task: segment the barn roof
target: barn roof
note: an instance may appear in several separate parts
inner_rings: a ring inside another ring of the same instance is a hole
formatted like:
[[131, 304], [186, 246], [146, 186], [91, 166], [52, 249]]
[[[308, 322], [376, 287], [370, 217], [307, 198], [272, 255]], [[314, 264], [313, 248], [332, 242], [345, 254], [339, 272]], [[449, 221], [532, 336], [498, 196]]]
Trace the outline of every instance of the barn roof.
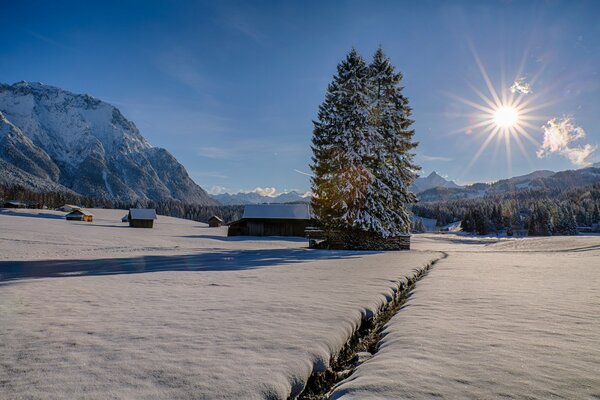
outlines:
[[220, 222], [224, 222], [223, 221], [220, 217], [216, 216], [213, 216], [209, 218], [209, 221], [214, 220], [216, 220]]
[[67, 215], [81, 215], [94, 216], [90, 212], [86, 210], [81, 208], [76, 208], [78, 209], [75, 209]]
[[242, 218], [245, 219], [285, 219], [304, 220], [311, 219], [311, 215], [310, 206], [307, 204], [260, 204], [258, 205], [245, 205], [244, 212]]
[[23, 202], [16, 200], [9, 200], [5, 202], [5, 204], [9, 204], [17, 206], [26, 206], [27, 204]]
[[138, 220], [153, 220], [157, 219], [156, 213], [155, 209], [130, 208], [129, 213], [130, 217], [131, 215], [131, 219]]

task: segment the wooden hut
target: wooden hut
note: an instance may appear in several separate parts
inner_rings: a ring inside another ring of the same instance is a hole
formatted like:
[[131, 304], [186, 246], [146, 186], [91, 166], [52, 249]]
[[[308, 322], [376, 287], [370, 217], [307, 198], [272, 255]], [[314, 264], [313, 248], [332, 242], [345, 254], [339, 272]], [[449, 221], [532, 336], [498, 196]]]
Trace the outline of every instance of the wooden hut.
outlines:
[[153, 223], [157, 218], [155, 209], [151, 209], [131, 208], [128, 215], [129, 226], [137, 228], [153, 228]]
[[27, 206], [27, 204], [26, 203], [15, 200], [8, 200], [10, 201], [6, 201], [3, 205], [3, 208], [26, 208]]
[[69, 213], [65, 216], [66, 220], [92, 222], [93, 220], [93, 214], [90, 213], [86, 210], [79, 208], [78, 208]]
[[208, 221], [209, 227], [218, 227], [222, 226], [223, 220], [217, 216], [212, 216]]
[[300, 204], [272, 204], [246, 205], [241, 219], [230, 224], [228, 231], [228, 236], [304, 236], [304, 232], [307, 227], [311, 225], [312, 213], [311, 215], [310, 205], [304, 203]]

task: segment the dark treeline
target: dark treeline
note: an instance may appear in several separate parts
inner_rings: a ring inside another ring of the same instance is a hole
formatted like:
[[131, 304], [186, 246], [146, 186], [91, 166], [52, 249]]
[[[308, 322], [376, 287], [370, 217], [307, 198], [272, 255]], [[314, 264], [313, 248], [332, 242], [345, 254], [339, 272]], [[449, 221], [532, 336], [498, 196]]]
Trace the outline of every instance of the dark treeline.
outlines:
[[439, 227], [457, 221], [462, 221], [461, 226], [464, 231], [482, 234], [506, 232], [507, 235], [512, 235], [515, 230], [527, 230], [527, 234], [538, 236], [561, 235], [573, 235], [577, 233], [577, 226], [584, 226], [589, 227], [600, 222], [600, 184], [568, 190], [533, 190], [487, 196], [482, 198], [463, 199], [440, 202], [421, 203], [414, 205], [412, 209], [416, 216], [436, 219]]
[[214, 215], [218, 216], [226, 223], [240, 219], [243, 213], [243, 206], [203, 206], [192, 204], [187, 204], [174, 200], [156, 202], [152, 201], [139, 201], [133, 204], [115, 201], [98, 199], [80, 196], [74, 193], [56, 192], [35, 192], [19, 186], [0, 186], [0, 201], [16, 200], [27, 204], [31, 208], [46, 208], [53, 209], [68, 204], [77, 205], [90, 208], [102, 208], [125, 209], [138, 207], [143, 208], [155, 208], [158, 214], [193, 220], [206, 223], [210, 217]]
[[159, 215], [166, 215], [174, 217], [188, 219], [206, 223], [210, 217], [215, 216], [219, 217], [227, 224], [241, 218], [243, 213], [244, 206], [239, 205], [221, 206], [203, 206], [192, 204], [187, 204], [174, 200], [157, 202], [153, 201], [141, 201], [129, 206], [125, 205], [118, 207], [126, 209], [131, 207], [150, 208], [154, 208]]

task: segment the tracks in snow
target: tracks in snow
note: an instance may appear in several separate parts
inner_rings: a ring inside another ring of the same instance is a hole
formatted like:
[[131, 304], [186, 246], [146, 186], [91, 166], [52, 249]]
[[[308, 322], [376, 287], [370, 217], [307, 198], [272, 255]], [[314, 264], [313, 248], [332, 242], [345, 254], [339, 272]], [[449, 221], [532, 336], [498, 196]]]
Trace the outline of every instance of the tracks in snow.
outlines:
[[340, 382], [352, 374], [357, 366], [374, 355], [378, 349], [382, 331], [389, 320], [402, 309], [419, 280], [426, 276], [430, 269], [438, 262], [448, 257], [448, 253], [442, 252], [442, 256], [430, 262], [420, 269], [416, 269], [413, 276], [401, 278], [394, 289], [394, 296], [388, 300], [372, 318], [365, 319], [339, 352], [331, 358], [328, 368], [324, 371], [315, 371], [309, 378], [303, 391], [298, 394], [292, 393], [288, 400], [294, 399], [303, 400], [316, 400], [327, 399], [332, 389]]

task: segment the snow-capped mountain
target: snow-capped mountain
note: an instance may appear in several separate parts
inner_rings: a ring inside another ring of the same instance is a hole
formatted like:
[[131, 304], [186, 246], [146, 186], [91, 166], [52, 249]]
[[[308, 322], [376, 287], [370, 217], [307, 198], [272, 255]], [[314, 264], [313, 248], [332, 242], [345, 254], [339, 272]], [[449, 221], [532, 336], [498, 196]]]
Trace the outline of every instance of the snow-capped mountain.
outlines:
[[491, 183], [477, 183], [456, 188], [440, 187], [431, 188], [418, 194], [419, 201], [441, 201], [466, 198], [484, 197], [482, 196], [529, 190], [552, 189], [569, 189], [600, 183], [600, 168], [594, 164], [592, 166], [576, 170], [569, 170], [556, 172], [545, 170], [540, 170], [524, 175], [501, 180]]
[[457, 188], [462, 187], [452, 181], [447, 180], [438, 174], [434, 170], [426, 177], [420, 177], [416, 179], [411, 188], [413, 192], [417, 194], [430, 189], [438, 187], [449, 188]]
[[167, 150], [151, 146], [140, 133], [133, 122], [126, 119], [116, 107], [88, 95], [75, 94], [59, 88], [38, 83], [19, 82], [13, 85], [0, 84], [0, 158], [5, 164], [6, 176], [3, 180], [37, 189], [36, 184], [59, 185], [82, 195], [131, 202], [140, 199], [162, 200], [175, 199], [190, 203], [205, 204], [216, 204], [201, 187], [194, 183], [184, 168]]
[[310, 193], [301, 194], [295, 191], [282, 193], [276, 196], [267, 196], [261, 195], [255, 192], [248, 192], [246, 193], [242, 192], [235, 194], [224, 193], [210, 196], [223, 205], [240, 205], [253, 204], [276, 203], [307, 202], [311, 201]]

